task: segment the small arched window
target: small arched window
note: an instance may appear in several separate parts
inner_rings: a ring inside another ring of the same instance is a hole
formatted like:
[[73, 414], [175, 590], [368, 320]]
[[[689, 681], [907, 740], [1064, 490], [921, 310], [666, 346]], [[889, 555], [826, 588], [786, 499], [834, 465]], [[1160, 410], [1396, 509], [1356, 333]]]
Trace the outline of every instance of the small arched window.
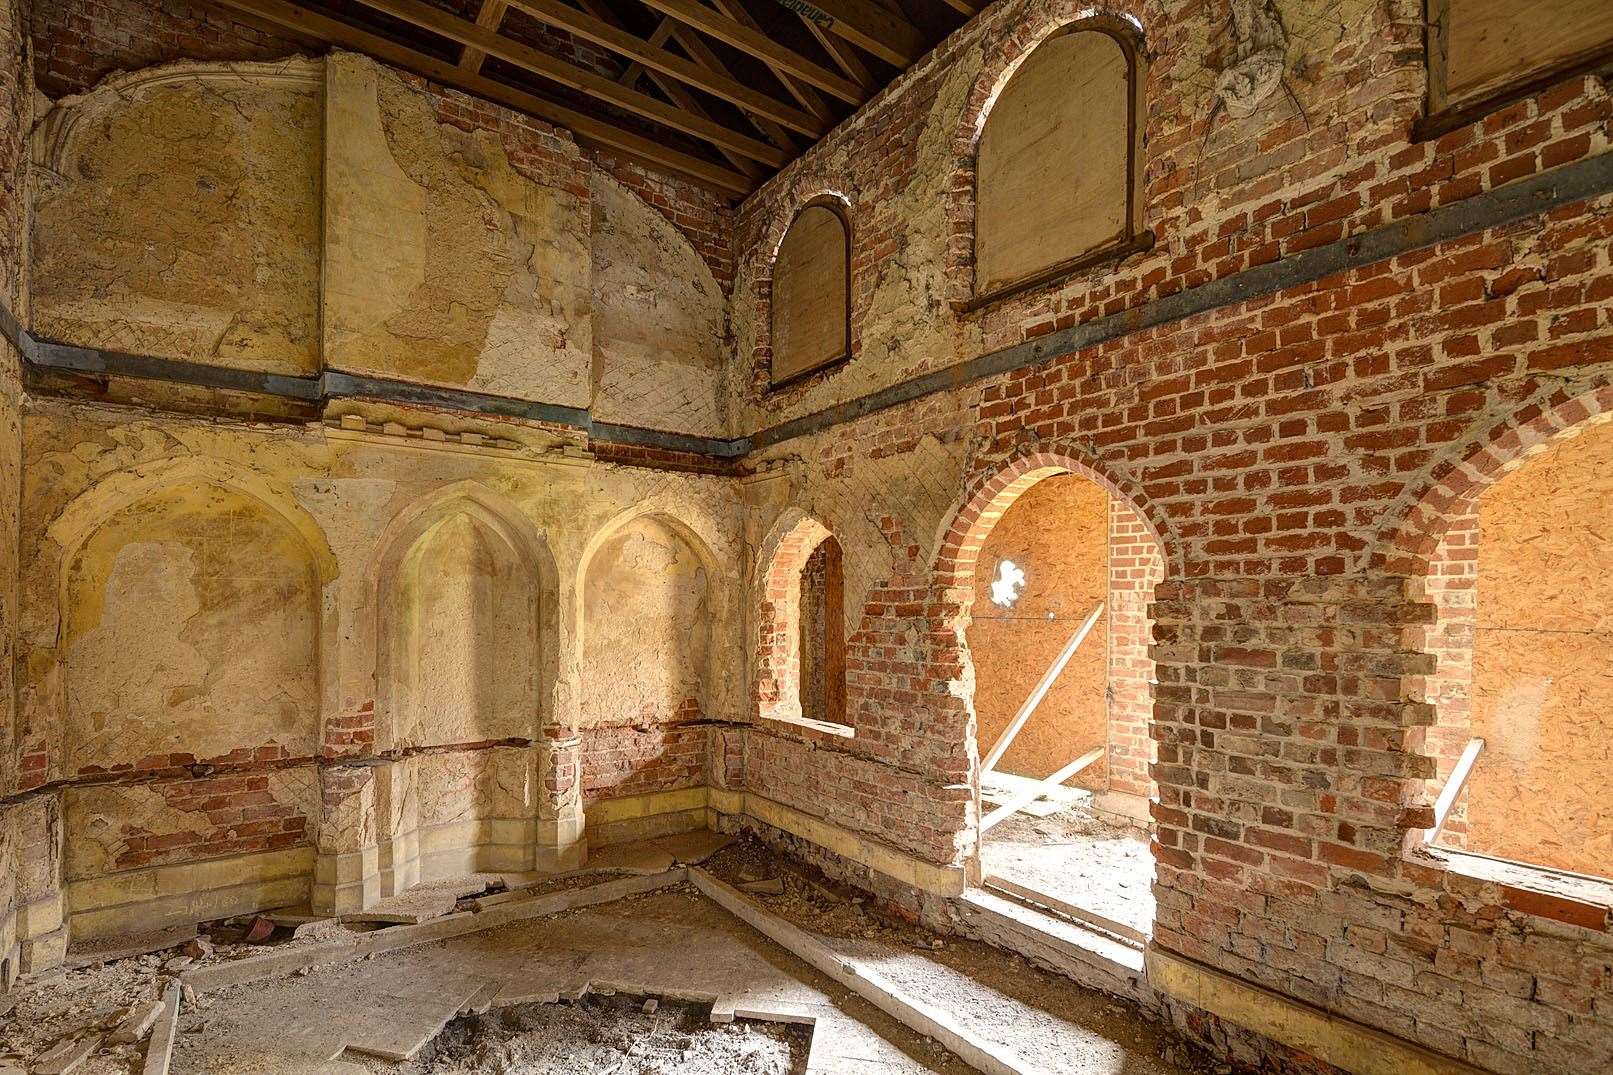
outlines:
[[1038, 45], [1015, 72], [990, 108], [979, 139], [976, 178], [976, 304], [1033, 287], [1092, 263], [1124, 252], [1139, 243], [1140, 217], [1136, 190], [1141, 80], [1136, 46], [1124, 29], [1090, 21], [1066, 27]]
[[850, 357], [849, 227], [837, 204], [824, 201], [807, 205], [796, 216], [781, 242], [773, 269], [771, 313], [772, 352], [770, 382], [774, 387], [823, 369]]

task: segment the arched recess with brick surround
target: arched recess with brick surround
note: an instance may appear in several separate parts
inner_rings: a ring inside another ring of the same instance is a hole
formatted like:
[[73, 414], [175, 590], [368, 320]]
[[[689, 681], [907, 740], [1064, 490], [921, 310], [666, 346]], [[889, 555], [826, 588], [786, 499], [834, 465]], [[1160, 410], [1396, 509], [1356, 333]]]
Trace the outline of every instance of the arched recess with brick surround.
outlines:
[[1107, 767], [1110, 788], [1135, 799], [1138, 811], [1153, 791], [1148, 769], [1153, 754], [1148, 729], [1152, 713], [1152, 661], [1147, 657], [1152, 625], [1147, 612], [1154, 588], [1166, 575], [1172, 547], [1135, 485], [1073, 449], [1048, 447], [1018, 455], [977, 481], [953, 516], [940, 543], [934, 567], [934, 599], [945, 627], [945, 648], [936, 655], [953, 693], [967, 706], [966, 724], [973, 762], [972, 784], [979, 789], [979, 758], [990, 744], [979, 743], [975, 709], [976, 671], [967, 638], [976, 598], [977, 568], [988, 537], [1006, 512], [1029, 490], [1050, 478], [1069, 474], [1098, 486], [1109, 498], [1108, 663], [1107, 684], [1109, 695]]
[[[830, 529], [819, 520], [793, 509], [776, 522], [758, 557], [759, 589], [755, 651], [756, 713], [760, 719], [781, 721], [836, 735], [849, 736], [854, 733], [846, 707], [844, 609], [841, 601], [840, 545]], [[822, 633], [818, 652], [804, 652], [803, 635]], [[816, 705], [807, 702], [803, 684], [816, 681], [821, 695]], [[821, 601], [811, 601], [815, 582], [823, 587]], [[815, 606], [819, 622], [811, 623]]]
[[1139, 141], [1144, 119], [1143, 92], [1147, 52], [1144, 22], [1138, 15], [1117, 7], [1100, 7], [1066, 0], [1041, 7], [1017, 21], [1014, 30], [996, 42], [970, 91], [953, 136], [953, 178], [947, 185], [951, 240], [946, 246], [947, 296], [956, 307], [967, 307], [979, 292], [975, 253], [981, 137], [994, 107], [1013, 78], [1039, 46], [1060, 35], [1089, 31], [1104, 34], [1121, 46], [1131, 68], [1132, 94], [1129, 137], [1134, 151], [1128, 167], [1129, 200], [1126, 211], [1128, 237], [1142, 233], [1143, 172]]
[[[1434, 846], [1501, 860], [1601, 876], [1613, 875], [1613, 748], [1608, 748], [1613, 680], [1606, 673], [1605, 648], [1613, 637], [1613, 587], [1601, 582], [1613, 544], [1613, 389], [1612, 385], [1574, 396], [1559, 391], [1523, 406], [1510, 420], [1488, 426], [1464, 441], [1383, 532], [1373, 556], [1392, 574], [1409, 576], [1409, 586], [1431, 606], [1420, 649], [1432, 660], [1421, 691], [1432, 712], [1413, 744], [1434, 762], [1434, 775], [1409, 797], [1438, 801], [1470, 744], [1478, 751]], [[1461, 854], [1446, 860], [1461, 873], [1474, 862]], [[1407, 836], [1412, 847], [1421, 846], [1424, 834], [1416, 829]]]

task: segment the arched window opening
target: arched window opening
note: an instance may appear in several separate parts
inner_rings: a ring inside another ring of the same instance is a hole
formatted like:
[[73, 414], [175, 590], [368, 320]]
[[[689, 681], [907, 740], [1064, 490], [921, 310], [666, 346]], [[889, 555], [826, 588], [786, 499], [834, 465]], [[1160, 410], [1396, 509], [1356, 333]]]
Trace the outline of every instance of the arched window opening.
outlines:
[[[1008, 498], [977, 554], [967, 646], [974, 672], [974, 706], [981, 763], [981, 872], [984, 883], [1046, 906], [1063, 907], [1139, 943], [1151, 928], [1153, 860], [1148, 844], [1153, 666], [1147, 649], [1152, 627], [1147, 608], [1163, 571], [1162, 550], [1134, 508], [1080, 474], [1051, 473]], [[1004, 567], [1011, 567], [1013, 602], [999, 602]]]
[[770, 381], [775, 388], [849, 359], [850, 339], [850, 230], [837, 202], [820, 201], [803, 208], [788, 228], [776, 257], [772, 274], [771, 333], [772, 350]]
[[1607, 658], [1613, 637], [1613, 490], [1613, 424], [1600, 424], [1563, 438], [1446, 514], [1446, 533], [1431, 559], [1426, 587], [1438, 613], [1426, 645], [1438, 661], [1426, 691], [1438, 714], [1425, 745], [1437, 768], [1429, 798], [1449, 808], [1425, 838], [1471, 865], [1470, 856], [1606, 878], [1613, 873], [1613, 664]]
[[847, 737], [855, 735], [848, 719], [843, 555], [841, 545], [827, 529], [812, 519], [801, 519], [778, 541], [765, 574], [763, 604], [759, 618], [758, 687], [758, 716]]
[[1427, 114], [1417, 125], [1416, 138], [1435, 138], [1560, 81], [1607, 69], [1613, 62], [1613, 6], [1602, 0], [1533, 0], [1525, 5], [1514, 0], [1426, 0], [1428, 73]]
[[832, 535], [824, 539], [807, 559], [800, 576], [800, 599], [799, 648], [800, 660], [799, 695], [803, 719], [810, 721], [843, 725], [845, 721], [845, 644], [843, 622], [843, 578], [841, 548]]
[[1146, 245], [1141, 229], [1137, 192], [1139, 111], [1141, 84], [1138, 55], [1128, 32], [1089, 22], [1068, 27], [1043, 42], [1022, 62], [989, 109], [980, 135], [976, 171], [975, 304], [982, 303], [1037, 286], [1084, 267]]

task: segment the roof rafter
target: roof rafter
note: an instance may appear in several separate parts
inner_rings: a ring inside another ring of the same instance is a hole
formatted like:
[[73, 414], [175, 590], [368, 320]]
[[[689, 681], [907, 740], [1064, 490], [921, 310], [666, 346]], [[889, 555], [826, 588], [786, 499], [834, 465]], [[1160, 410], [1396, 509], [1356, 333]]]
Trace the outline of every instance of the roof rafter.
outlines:
[[554, 0], [507, 0], [510, 6], [542, 22], [617, 53], [650, 69], [658, 71], [748, 111], [768, 118], [811, 137], [820, 136], [826, 128], [818, 119], [794, 107], [748, 87], [734, 79], [712, 71], [700, 64], [672, 53], [603, 20]]
[[687, 25], [775, 67], [782, 69], [810, 84], [852, 104], [861, 104], [868, 96], [864, 89], [840, 75], [810, 60], [760, 31], [719, 13], [695, 0], [642, 0], [648, 7], [674, 17]]
[[701, 118], [636, 90], [629, 89], [608, 78], [545, 53], [418, 0], [360, 0], [365, 5], [465, 46], [471, 46], [525, 71], [708, 142], [738, 152], [767, 165], [782, 166], [789, 158], [778, 148], [710, 120]]
[[747, 194], [754, 185], [749, 177], [713, 161], [667, 147], [663, 143], [477, 73], [468, 72], [451, 63], [337, 19], [300, 7], [288, 0], [212, 0], [216, 4], [253, 16], [303, 37], [363, 52], [387, 63], [508, 106], [571, 130], [582, 141], [679, 174], [732, 194]]
[[[503, 21], [508, 9], [507, 0], [483, 0], [476, 18], [476, 24], [486, 29], [497, 32]], [[466, 45], [462, 51], [459, 67], [471, 73], [479, 73], [487, 54], [477, 49]]]
[[[817, 89], [775, 64], [762, 59], [763, 63], [807, 111], [827, 120], [831, 115], [829, 107]], [[752, 30], [766, 34], [744, 5], [743, 0], [711, 0], [718, 11]], [[704, 41], [696, 31], [684, 27], [676, 38], [686, 49], [690, 49], [692, 40], [705, 48]], [[862, 91], [865, 99], [873, 93], [871, 80], [857, 78], [848, 74]]]
[[876, 5], [849, 0], [777, 0], [780, 4], [829, 33], [835, 34], [875, 56], [904, 69], [927, 50], [926, 38], [921, 30], [903, 17]]

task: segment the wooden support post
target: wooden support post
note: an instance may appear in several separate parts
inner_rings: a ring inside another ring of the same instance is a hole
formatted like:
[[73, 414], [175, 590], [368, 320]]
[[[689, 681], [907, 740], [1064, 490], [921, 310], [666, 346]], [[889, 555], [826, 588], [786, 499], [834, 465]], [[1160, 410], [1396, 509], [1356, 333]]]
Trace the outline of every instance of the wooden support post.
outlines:
[[1440, 793], [1435, 805], [1435, 821], [1433, 826], [1423, 831], [1423, 844], [1430, 845], [1436, 841], [1443, 829], [1451, 811], [1465, 786], [1477, 759], [1485, 747], [1485, 739], [1473, 737], [1467, 744]]
[[1105, 607], [1105, 602], [1100, 601], [1094, 607], [1022, 705], [1008, 727], [989, 750], [981, 765], [982, 774], [991, 772], [1050, 689], [1052, 685], [1092, 629]]
[[983, 818], [978, 829], [982, 835], [997, 824], [1023, 809], [1048, 791], [1081, 772], [1105, 756], [1106, 747], [1097, 747], [1078, 758], [1050, 776], [1010, 798], [1007, 802]]

